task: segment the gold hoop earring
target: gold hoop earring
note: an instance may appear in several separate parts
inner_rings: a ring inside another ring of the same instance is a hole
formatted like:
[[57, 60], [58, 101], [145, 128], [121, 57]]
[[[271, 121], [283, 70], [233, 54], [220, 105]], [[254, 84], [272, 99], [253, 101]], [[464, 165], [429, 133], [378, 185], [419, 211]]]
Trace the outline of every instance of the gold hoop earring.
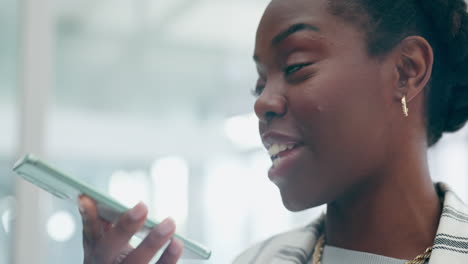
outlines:
[[402, 100], [401, 100], [403, 112], [406, 118], [407, 117], [408, 117], [409, 114], [408, 113], [407, 103], [406, 100], [406, 96], [403, 96]]

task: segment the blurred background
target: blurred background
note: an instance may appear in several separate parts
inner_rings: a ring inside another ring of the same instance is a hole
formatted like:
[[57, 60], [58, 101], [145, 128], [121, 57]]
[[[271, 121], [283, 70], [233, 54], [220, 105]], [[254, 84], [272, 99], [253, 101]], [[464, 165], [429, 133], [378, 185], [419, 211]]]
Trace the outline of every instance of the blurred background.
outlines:
[[[59, 200], [16, 178], [11, 172], [14, 161], [26, 152], [34, 152], [69, 174], [76, 176], [130, 206], [141, 200], [147, 203], [152, 217], [159, 220], [171, 215], [178, 224], [178, 232], [209, 247], [214, 253], [209, 261], [181, 261], [181, 263], [228, 263], [247, 246], [282, 231], [306, 224], [323, 210], [319, 208], [293, 214], [284, 209], [277, 189], [266, 176], [271, 161], [261, 146], [250, 91], [256, 80], [256, 70], [251, 59], [256, 26], [268, 1], [182, 0], [83, 0], [79, 1], [65, 0], [0, 0], [0, 253], [0, 264], [13, 263], [82, 263], [81, 222], [76, 208], [73, 204]], [[468, 202], [468, 128], [446, 137], [430, 153], [431, 169], [435, 180], [448, 182], [464, 200]], [[14, 231], [14, 223], [25, 231]]]

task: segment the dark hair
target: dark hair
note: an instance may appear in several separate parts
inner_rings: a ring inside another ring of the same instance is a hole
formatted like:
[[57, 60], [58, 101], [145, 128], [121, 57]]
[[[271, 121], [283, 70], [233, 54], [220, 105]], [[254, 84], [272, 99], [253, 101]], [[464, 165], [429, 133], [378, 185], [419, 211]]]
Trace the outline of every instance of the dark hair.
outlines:
[[442, 137], [443, 132], [455, 132], [464, 126], [468, 119], [468, 21], [467, 6], [464, 0], [329, 0], [331, 13], [342, 18], [356, 25], [359, 29], [363, 30], [367, 39], [368, 53], [372, 56], [382, 56], [391, 50], [401, 41], [408, 36], [417, 35], [424, 37], [430, 44], [434, 51], [434, 62], [432, 76], [425, 93], [426, 103], [426, 124], [428, 145], [432, 146]]

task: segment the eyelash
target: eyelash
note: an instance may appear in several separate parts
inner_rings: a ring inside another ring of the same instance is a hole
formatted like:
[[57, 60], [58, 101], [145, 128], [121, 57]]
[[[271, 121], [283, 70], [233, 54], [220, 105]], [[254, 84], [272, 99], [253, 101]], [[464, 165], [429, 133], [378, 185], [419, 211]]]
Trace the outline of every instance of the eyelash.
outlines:
[[256, 86], [253, 90], [252, 88], [251, 93], [254, 97], [258, 97], [260, 96], [262, 92], [265, 87], [265, 85], [260, 85]]
[[312, 65], [314, 63], [303, 63], [301, 64], [296, 64], [288, 66], [284, 69], [284, 72], [285, 76], [288, 76], [300, 70], [305, 67]]
[[[314, 63], [304, 63], [300, 64], [296, 64], [292, 65], [286, 67], [283, 71], [286, 77], [291, 75], [305, 67], [312, 65]], [[257, 86], [251, 90], [251, 94], [255, 97], [259, 97], [265, 87], [265, 85], [259, 85]]]

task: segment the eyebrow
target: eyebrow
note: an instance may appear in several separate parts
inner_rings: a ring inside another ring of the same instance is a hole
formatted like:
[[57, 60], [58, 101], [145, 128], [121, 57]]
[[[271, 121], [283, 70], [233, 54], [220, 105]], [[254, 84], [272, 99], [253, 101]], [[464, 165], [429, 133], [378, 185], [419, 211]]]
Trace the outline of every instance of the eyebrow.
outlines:
[[281, 32], [272, 39], [271, 44], [273, 46], [277, 45], [283, 41], [291, 35], [304, 30], [308, 30], [316, 32], [319, 32], [320, 30], [319, 28], [313, 25], [308, 24], [304, 23], [299, 23], [291, 25], [288, 29], [287, 29]]
[[[320, 32], [320, 29], [316, 26], [310, 24], [302, 23], [297, 23], [290, 26], [290, 27], [276, 35], [272, 40], [271, 43], [272, 47], [277, 45], [293, 34], [294, 34], [301, 31], [307, 30], [316, 32]], [[256, 55], [254, 55], [253, 58], [254, 61], [257, 62], [259, 61], [259, 57]]]

